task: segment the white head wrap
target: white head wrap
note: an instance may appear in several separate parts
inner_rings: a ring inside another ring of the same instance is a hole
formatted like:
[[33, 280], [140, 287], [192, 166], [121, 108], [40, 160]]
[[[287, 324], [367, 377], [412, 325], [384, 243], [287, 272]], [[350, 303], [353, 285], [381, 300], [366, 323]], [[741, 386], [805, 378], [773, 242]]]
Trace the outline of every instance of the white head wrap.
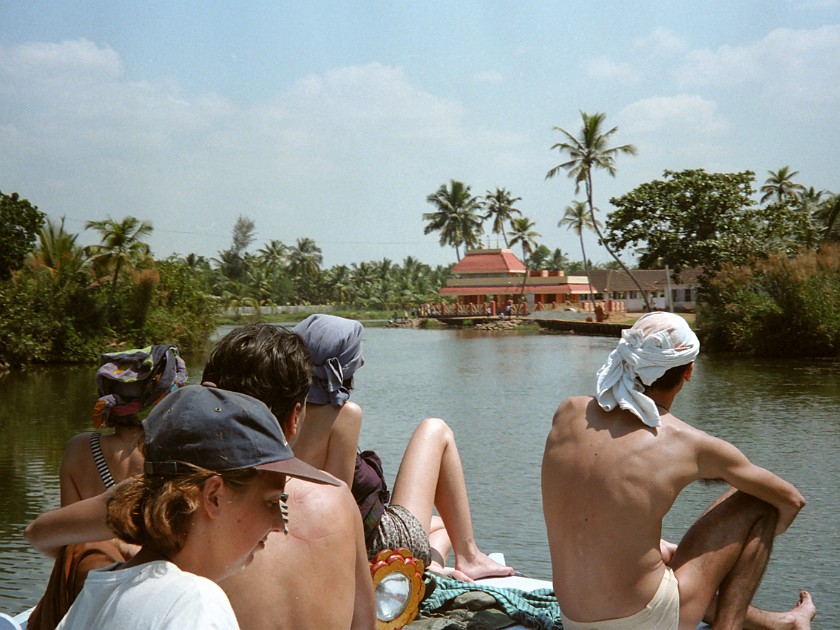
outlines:
[[618, 406], [635, 414], [647, 425], [653, 427], [661, 426], [658, 409], [653, 400], [644, 394], [644, 388], [660, 378], [668, 369], [692, 362], [698, 354], [700, 345], [697, 337], [683, 317], [665, 312], [652, 312], [643, 316], [629, 329], [622, 331], [622, 338], [603, 366], [597, 371], [596, 398], [603, 410], [610, 411]]

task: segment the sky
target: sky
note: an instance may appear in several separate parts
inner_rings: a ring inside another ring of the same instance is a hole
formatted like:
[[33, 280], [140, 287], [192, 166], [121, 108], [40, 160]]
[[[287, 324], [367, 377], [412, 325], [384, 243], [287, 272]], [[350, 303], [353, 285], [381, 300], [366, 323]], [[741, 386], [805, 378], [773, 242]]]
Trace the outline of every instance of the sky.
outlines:
[[[148, 241], [156, 258], [193, 253], [210, 258], [230, 247], [233, 225], [240, 214], [255, 221], [254, 253], [272, 238], [291, 246], [300, 238], [312, 238], [323, 252], [323, 267], [412, 256], [433, 266], [455, 263], [455, 249], [440, 246], [438, 233], [424, 235], [423, 213], [435, 210], [425, 198], [452, 179], [464, 182], [477, 197], [502, 187], [521, 199], [516, 205], [541, 234], [539, 242], [580, 260], [577, 235], [557, 225], [567, 205], [584, 196], [564, 174], [546, 180], [547, 171], [566, 159], [550, 146], [564, 138], [556, 127], [577, 133], [583, 112], [606, 114], [606, 128], [618, 127], [612, 145], [634, 144], [639, 154], [616, 157], [617, 175], [595, 174], [595, 203], [605, 215], [610, 199], [663, 176], [663, 171], [702, 168], [710, 172], [755, 171], [757, 189], [772, 171], [790, 165], [804, 186], [840, 192], [840, 0], [565, 2], [518, 0], [308, 2], [195, 0], [128, 2], [105, 0], [1, 0], [0, 5], [0, 193], [18, 193], [79, 236], [80, 245], [98, 242], [85, 221], [132, 216], [152, 222], [154, 231]], [[592, 235], [587, 237], [587, 255], [596, 262], [609, 259]], [[500, 236], [489, 235], [484, 246], [504, 246]]]

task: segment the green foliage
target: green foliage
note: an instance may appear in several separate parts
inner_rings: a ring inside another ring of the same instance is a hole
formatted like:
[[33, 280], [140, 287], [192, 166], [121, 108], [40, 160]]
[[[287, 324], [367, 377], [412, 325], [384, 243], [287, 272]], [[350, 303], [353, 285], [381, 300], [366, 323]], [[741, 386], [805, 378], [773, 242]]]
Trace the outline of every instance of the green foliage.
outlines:
[[6, 195], [0, 191], [0, 280], [8, 280], [11, 276], [11, 272], [21, 268], [27, 255], [33, 250], [37, 234], [43, 224], [45, 215], [28, 201], [19, 197], [17, 193]]
[[219, 311], [218, 302], [211, 294], [206, 277], [196, 273], [186, 260], [173, 256], [155, 264], [160, 278], [154, 296], [154, 303], [147, 317], [143, 331], [144, 336], [156, 343], [165, 342], [175, 343], [184, 351], [202, 348], [215, 328], [215, 318]]
[[744, 352], [765, 356], [840, 356], [840, 245], [830, 243], [819, 252], [807, 252], [792, 258], [777, 254], [744, 266], [726, 263], [703, 290], [698, 309], [698, 323], [701, 336], [710, 349]]
[[639, 266], [643, 268], [656, 268], [667, 264], [675, 271], [694, 266], [716, 269], [726, 260], [741, 264], [761, 250], [758, 242], [754, 242], [758, 227], [756, 215], [749, 211], [754, 175], [750, 170], [735, 174], [707, 173], [701, 169], [678, 172], [664, 171], [664, 179], [642, 184], [629, 193], [609, 201], [617, 209], [608, 216], [606, 240], [619, 251], [630, 246], [640, 251]]
[[460, 249], [461, 245], [467, 250], [478, 246], [483, 233], [482, 222], [484, 216], [479, 213], [482, 206], [481, 201], [470, 194], [470, 187], [459, 181], [451, 180], [449, 186], [441, 185], [436, 192], [427, 196], [426, 201], [436, 207], [435, 212], [423, 213], [423, 219], [428, 222], [423, 233], [440, 232], [439, 242], [441, 246], [454, 246], [457, 259], [461, 259]]

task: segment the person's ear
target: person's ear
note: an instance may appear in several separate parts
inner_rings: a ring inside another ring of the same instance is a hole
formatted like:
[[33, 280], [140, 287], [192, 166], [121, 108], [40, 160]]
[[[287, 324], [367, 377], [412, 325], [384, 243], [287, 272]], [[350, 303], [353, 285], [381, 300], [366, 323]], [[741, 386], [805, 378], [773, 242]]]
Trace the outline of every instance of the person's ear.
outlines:
[[221, 506], [223, 502], [223, 495], [225, 488], [222, 478], [218, 474], [206, 479], [202, 487], [202, 508], [209, 517], [213, 518], [217, 518], [221, 511]]
[[693, 372], [694, 362], [691, 362], [685, 372], [683, 377], [686, 382], [690, 381]]
[[300, 425], [302, 421], [305, 410], [304, 406], [300, 403], [296, 403], [295, 407], [291, 412], [284, 426], [284, 431], [287, 441], [291, 441], [296, 436], [299, 431]]

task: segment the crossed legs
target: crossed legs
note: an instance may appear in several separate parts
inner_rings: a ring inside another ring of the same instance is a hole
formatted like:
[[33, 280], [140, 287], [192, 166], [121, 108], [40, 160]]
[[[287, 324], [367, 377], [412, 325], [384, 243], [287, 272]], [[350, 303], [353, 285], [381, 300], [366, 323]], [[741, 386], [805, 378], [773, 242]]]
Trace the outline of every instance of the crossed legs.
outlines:
[[[433, 557], [442, 564], [448, 552], [450, 542], [455, 558], [456, 576], [478, 579], [483, 577], [513, 575], [513, 569], [497, 563], [479, 550], [475, 542], [463, 470], [453, 432], [443, 420], [436, 418], [429, 418], [422, 421], [413, 434], [404, 454], [394, 485], [391, 501], [409, 510], [419, 521], [430, 536]], [[445, 529], [441, 529], [438, 518], [433, 518], [433, 510], [436, 506]]]
[[775, 508], [756, 498], [733, 489], [721, 496], [688, 531], [674, 553], [671, 563], [679, 582], [680, 596], [680, 627], [694, 630], [701, 619], [714, 623], [715, 628], [752, 628], [763, 629], [790, 628], [810, 628], [810, 622], [816, 611], [809, 594], [802, 590], [800, 600], [794, 608], [785, 612], [766, 612], [753, 607], [750, 603], [760, 583], [772, 549], [777, 516]]

